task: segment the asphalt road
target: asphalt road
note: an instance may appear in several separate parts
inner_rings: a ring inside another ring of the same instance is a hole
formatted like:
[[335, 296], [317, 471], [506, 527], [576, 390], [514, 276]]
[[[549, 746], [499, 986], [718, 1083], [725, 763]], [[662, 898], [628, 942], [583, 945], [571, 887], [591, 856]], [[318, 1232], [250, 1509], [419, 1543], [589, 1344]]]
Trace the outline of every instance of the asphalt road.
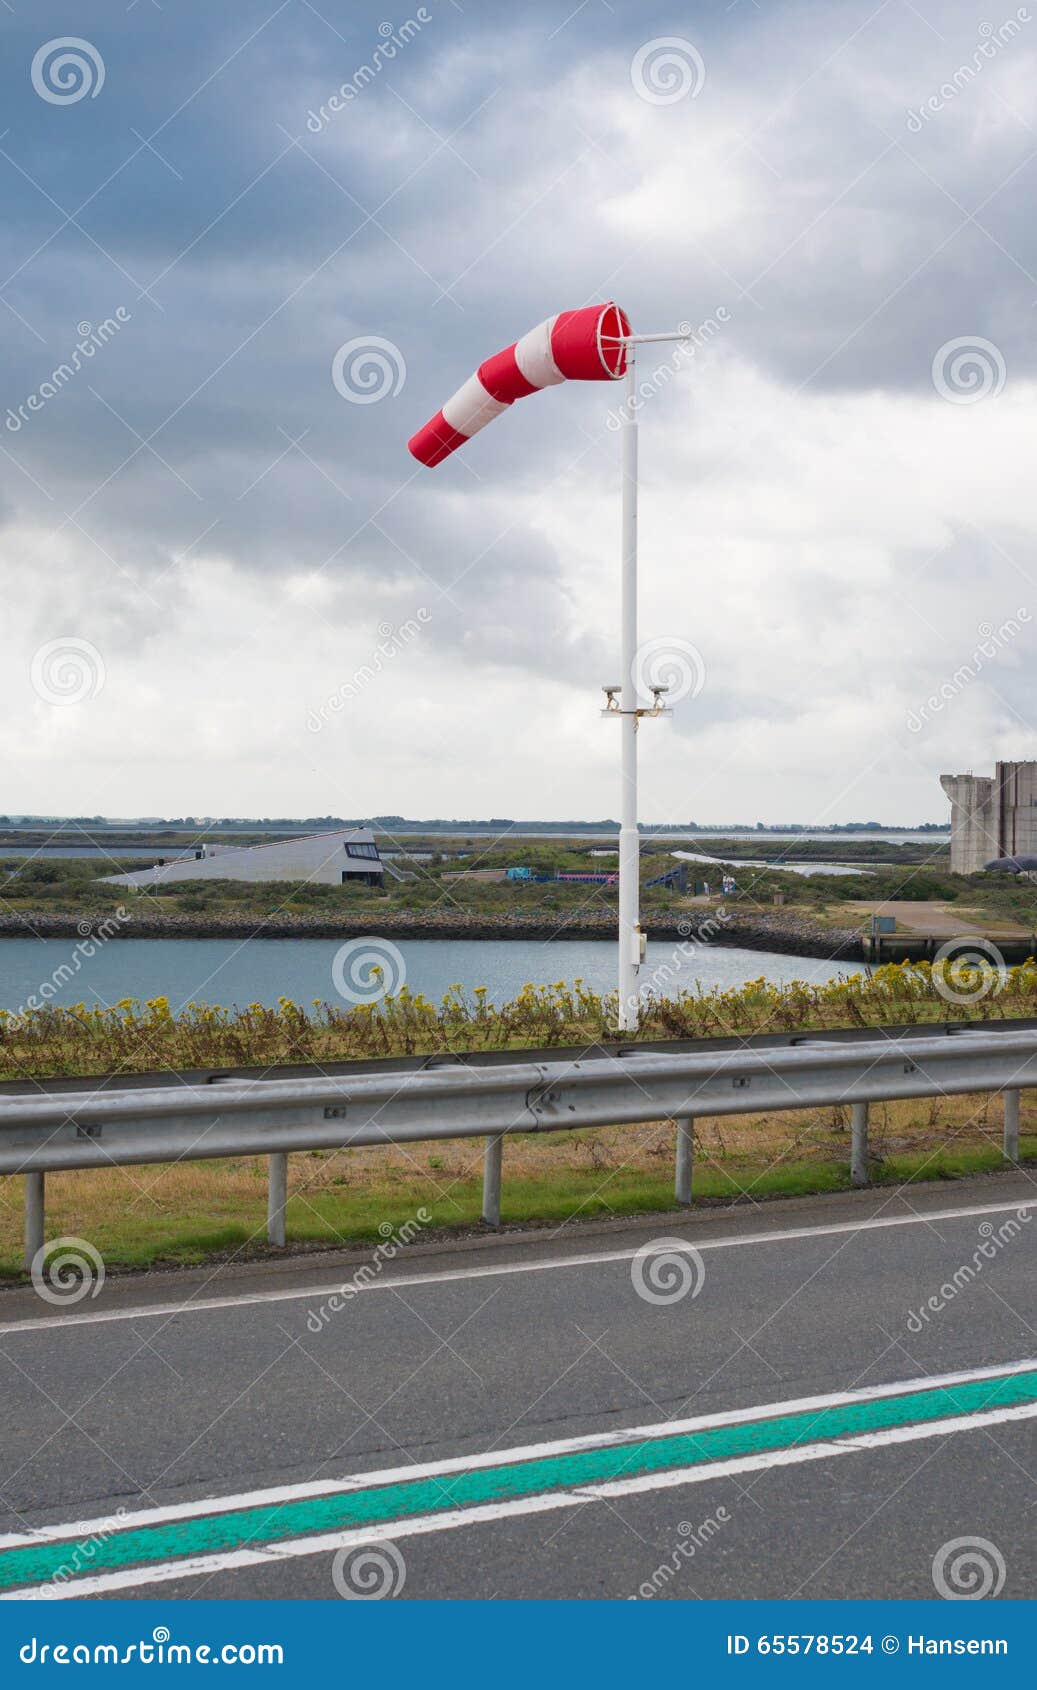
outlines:
[[[0, 1296], [4, 1405], [0, 1489], [0, 1589], [13, 1596], [41, 1588], [92, 1597], [334, 1597], [337, 1588], [386, 1588], [400, 1597], [933, 1597], [935, 1557], [952, 1589], [975, 1576], [1005, 1597], [1034, 1595], [1034, 1509], [1037, 1504], [1037, 1335], [1033, 1304], [1037, 1185], [1016, 1174], [941, 1187], [785, 1203], [429, 1250], [414, 1241], [335, 1308], [327, 1301], [372, 1255], [107, 1281], [98, 1298], [61, 1310], [26, 1290]], [[668, 1238], [685, 1247], [641, 1260], [636, 1252]]]

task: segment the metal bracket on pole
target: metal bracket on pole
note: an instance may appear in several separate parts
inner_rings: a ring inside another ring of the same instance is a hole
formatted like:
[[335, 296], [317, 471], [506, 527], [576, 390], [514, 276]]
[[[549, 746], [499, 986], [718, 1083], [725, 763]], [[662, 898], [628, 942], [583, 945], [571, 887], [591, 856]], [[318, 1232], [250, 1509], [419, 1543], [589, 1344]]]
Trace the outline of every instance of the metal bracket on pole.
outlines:
[[558, 1085], [547, 1082], [529, 1088], [525, 1096], [525, 1108], [535, 1119], [535, 1124], [539, 1126], [541, 1118], [561, 1109], [562, 1103], [562, 1093]]
[[668, 331], [646, 334], [637, 334], [621, 337], [622, 343], [628, 346], [639, 344], [671, 342], [676, 341], [686, 341], [691, 338], [692, 332], [690, 326], [676, 331]]
[[662, 697], [669, 689], [668, 685], [651, 686], [654, 701], [652, 707], [640, 707], [630, 710], [622, 708], [616, 700], [622, 689], [617, 686], [607, 686], [602, 689], [606, 697], [606, 706], [599, 712], [603, 717], [616, 716], [633, 716], [637, 722], [642, 718], [654, 718], [673, 715], [673, 711], [662, 703]]

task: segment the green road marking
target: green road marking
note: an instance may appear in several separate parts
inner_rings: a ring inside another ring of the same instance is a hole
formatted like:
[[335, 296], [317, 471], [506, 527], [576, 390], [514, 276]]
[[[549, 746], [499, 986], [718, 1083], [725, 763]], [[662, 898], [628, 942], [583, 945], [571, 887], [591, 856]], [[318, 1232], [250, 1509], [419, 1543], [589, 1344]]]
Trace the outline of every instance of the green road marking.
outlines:
[[74, 1576], [267, 1544], [286, 1539], [365, 1527], [441, 1511], [480, 1505], [737, 1458], [911, 1424], [916, 1424], [1037, 1401], [1037, 1369], [1023, 1373], [908, 1393], [615, 1446], [506, 1463], [496, 1467], [381, 1485], [348, 1492], [125, 1530], [77, 1544], [74, 1540], [26, 1546], [0, 1553], [0, 1589], [50, 1582], [56, 1576], [74, 1585]]

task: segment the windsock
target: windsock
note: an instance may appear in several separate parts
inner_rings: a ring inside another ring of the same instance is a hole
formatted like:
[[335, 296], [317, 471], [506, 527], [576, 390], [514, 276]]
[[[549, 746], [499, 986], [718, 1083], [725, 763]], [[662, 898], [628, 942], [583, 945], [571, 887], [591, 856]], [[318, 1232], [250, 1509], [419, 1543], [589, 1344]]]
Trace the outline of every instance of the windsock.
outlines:
[[626, 314], [613, 302], [563, 312], [548, 319], [503, 351], [484, 361], [444, 407], [409, 440], [409, 451], [423, 465], [435, 467], [520, 398], [568, 379], [597, 381], [618, 379], [625, 373], [627, 361], [625, 338], [631, 332]]

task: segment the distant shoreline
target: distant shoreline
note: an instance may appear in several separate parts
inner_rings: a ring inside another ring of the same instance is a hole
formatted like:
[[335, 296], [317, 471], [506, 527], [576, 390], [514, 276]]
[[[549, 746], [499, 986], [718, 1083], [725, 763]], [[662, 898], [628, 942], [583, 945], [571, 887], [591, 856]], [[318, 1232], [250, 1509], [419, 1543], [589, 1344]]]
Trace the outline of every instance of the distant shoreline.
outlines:
[[[479, 940], [500, 941], [609, 940], [615, 936], [615, 917], [611, 912], [567, 922], [563, 916], [516, 916], [506, 921], [454, 914], [442, 920], [385, 914], [358, 921], [329, 921], [306, 916], [242, 917], [154, 916], [114, 923], [111, 911], [78, 917], [37, 912], [0, 915], [0, 940], [20, 938], [126, 940], [315, 939], [344, 940], [367, 936], [406, 940]], [[701, 908], [644, 922], [650, 941], [687, 945], [692, 951], [713, 946], [756, 950], [836, 961], [864, 961], [860, 932], [849, 928], [826, 929], [797, 916], [744, 916], [732, 911], [724, 920], [718, 909]]]

